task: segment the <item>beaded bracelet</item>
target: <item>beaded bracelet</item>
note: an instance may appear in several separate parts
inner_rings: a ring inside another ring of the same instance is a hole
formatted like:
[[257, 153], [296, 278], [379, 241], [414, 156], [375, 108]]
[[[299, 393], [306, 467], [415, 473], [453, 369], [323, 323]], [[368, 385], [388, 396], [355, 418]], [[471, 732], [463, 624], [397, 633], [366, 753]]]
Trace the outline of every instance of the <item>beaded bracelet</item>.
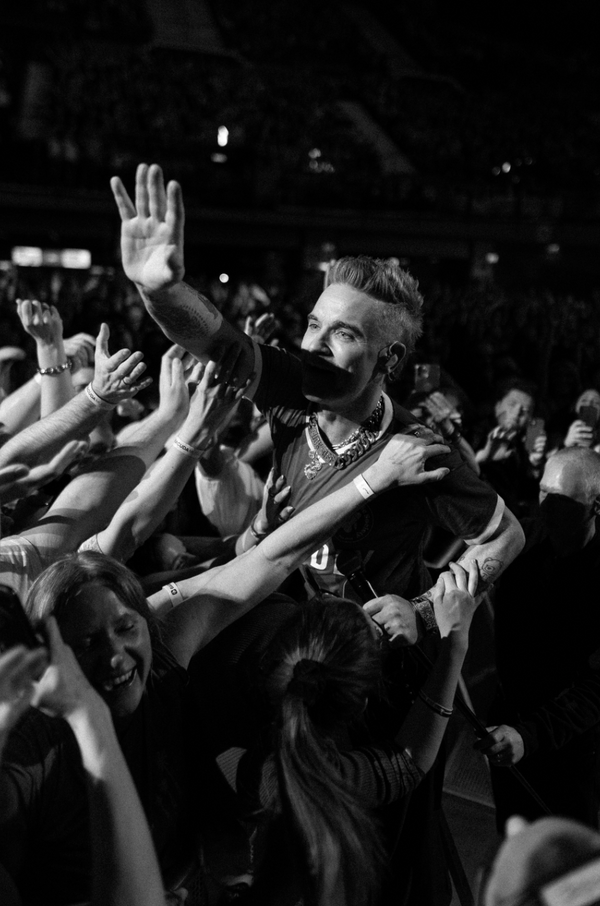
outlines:
[[68, 359], [67, 361], [60, 365], [52, 367], [44, 368], [37, 368], [37, 373], [41, 375], [46, 375], [51, 376], [60, 375], [66, 371], [71, 369], [71, 364]]
[[363, 498], [366, 500], [375, 495], [375, 493], [368, 483], [363, 474], [361, 472], [353, 481], [355, 486]]
[[419, 698], [424, 702], [424, 704], [440, 716], [446, 719], [450, 718], [453, 713], [453, 708], [448, 709], [432, 699], [421, 689], [420, 689], [418, 693]]
[[426, 634], [438, 632], [438, 627], [434, 611], [430, 600], [427, 595], [423, 594], [414, 598], [409, 601], [414, 610], [421, 618], [424, 624]]
[[90, 401], [100, 408], [107, 410], [115, 409], [116, 403], [112, 403], [101, 397], [94, 389], [91, 382], [85, 387], [85, 392]]

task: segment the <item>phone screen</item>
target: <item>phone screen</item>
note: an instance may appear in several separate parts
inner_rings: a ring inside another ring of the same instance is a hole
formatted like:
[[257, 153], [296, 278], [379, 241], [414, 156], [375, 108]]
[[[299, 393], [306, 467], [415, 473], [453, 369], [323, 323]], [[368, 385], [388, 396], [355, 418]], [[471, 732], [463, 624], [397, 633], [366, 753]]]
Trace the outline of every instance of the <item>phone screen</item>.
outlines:
[[535, 443], [538, 437], [539, 437], [545, 433], [545, 424], [543, 419], [539, 418], [532, 418], [527, 427], [525, 437], [525, 447], [528, 453], [534, 452]]
[[592, 428], [595, 428], [598, 422], [600, 416], [600, 412], [596, 406], [590, 405], [581, 406], [578, 413], [581, 420], [588, 426]]

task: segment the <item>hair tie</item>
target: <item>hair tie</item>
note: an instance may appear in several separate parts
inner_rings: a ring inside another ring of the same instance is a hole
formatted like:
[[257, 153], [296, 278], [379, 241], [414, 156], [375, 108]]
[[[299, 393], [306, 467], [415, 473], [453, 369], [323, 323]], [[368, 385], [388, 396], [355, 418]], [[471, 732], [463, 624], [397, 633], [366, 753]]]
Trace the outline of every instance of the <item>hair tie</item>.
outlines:
[[321, 696], [325, 688], [327, 681], [322, 663], [304, 657], [295, 664], [291, 680], [287, 688], [287, 692], [303, 700], [308, 707], [313, 706]]

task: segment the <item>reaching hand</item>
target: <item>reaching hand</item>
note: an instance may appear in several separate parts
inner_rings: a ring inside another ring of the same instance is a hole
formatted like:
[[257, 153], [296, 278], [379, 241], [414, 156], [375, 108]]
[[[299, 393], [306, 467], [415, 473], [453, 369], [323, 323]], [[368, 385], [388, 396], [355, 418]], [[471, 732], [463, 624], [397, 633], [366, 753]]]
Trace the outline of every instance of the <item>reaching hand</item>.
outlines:
[[509, 767], [519, 762], [523, 757], [525, 753], [523, 738], [514, 727], [504, 725], [487, 728], [489, 734], [483, 739], [474, 744], [474, 748], [484, 753], [489, 759], [492, 765], [498, 767]]
[[52, 715], [68, 718], [92, 704], [102, 701], [83, 673], [71, 648], [64, 643], [54, 616], [49, 617], [45, 625], [50, 654], [50, 664], [36, 686], [32, 703], [37, 707]]
[[75, 372], [82, 368], [89, 367], [93, 367], [94, 361], [94, 355], [95, 341], [94, 337], [86, 333], [81, 332], [73, 336], [64, 339], [64, 348], [66, 356], [72, 363], [72, 371]]
[[291, 494], [291, 487], [286, 485], [285, 476], [281, 475], [277, 476], [276, 468], [274, 466], [270, 471], [264, 488], [261, 508], [254, 521], [255, 530], [259, 534], [268, 534], [290, 518], [294, 511], [294, 507], [287, 504]]
[[96, 340], [95, 355], [95, 369], [93, 381], [93, 388], [100, 397], [108, 402], [115, 403], [132, 396], [149, 385], [153, 379], [141, 377], [147, 366], [142, 361], [144, 355], [140, 352], [131, 353], [128, 349], [123, 349], [111, 356], [108, 347], [108, 341], [110, 334], [108, 325], [103, 322]]
[[476, 453], [476, 458], [478, 462], [485, 462], [489, 460], [496, 461], [502, 461], [509, 458], [513, 453], [514, 447], [513, 443], [517, 432], [513, 429], [507, 429], [501, 426], [497, 426], [488, 434], [486, 445]]
[[391, 646], [400, 647], [415, 644], [419, 639], [419, 628], [415, 611], [411, 603], [398, 595], [388, 594], [369, 601], [364, 605], [363, 609], [385, 632]]
[[17, 313], [25, 331], [34, 338], [38, 346], [56, 347], [63, 339], [63, 325], [62, 320], [55, 306], [28, 299], [22, 300], [17, 298]]
[[239, 386], [235, 382], [236, 366], [241, 353], [238, 347], [232, 346], [215, 361], [209, 361], [205, 366], [200, 364], [195, 369], [195, 376], [198, 381], [196, 389], [190, 403], [190, 410], [185, 424], [180, 433], [181, 438], [195, 446], [202, 443], [205, 439], [219, 435], [228, 424], [241, 400], [250, 379]]
[[264, 313], [257, 318], [255, 315], [249, 315], [246, 319], [244, 327], [244, 331], [252, 340], [261, 345], [267, 342], [274, 331], [276, 326], [276, 321], [275, 316], [271, 313]]
[[159, 411], [166, 421], [178, 427], [186, 416], [189, 409], [189, 396], [188, 389], [185, 379], [183, 361], [184, 351], [182, 347], [176, 344], [168, 349], [162, 356], [159, 380]]
[[112, 177], [111, 186], [122, 221], [121, 238], [122, 261], [126, 275], [142, 289], [150, 293], [166, 290], [182, 280], [184, 275], [183, 241], [184, 211], [181, 189], [178, 183], [170, 181], [165, 189], [162, 169], [157, 165], [139, 164], [136, 174], [135, 206], [131, 200], [120, 178]]
[[479, 569], [476, 561], [472, 561], [469, 565], [469, 572], [456, 563], [449, 563], [451, 570], [441, 573], [433, 590], [433, 605], [439, 631], [442, 638], [448, 638], [466, 648], [468, 644], [468, 635], [473, 616], [481, 599], [474, 598], [479, 580]]
[[[419, 434], [424, 436], [395, 434], [383, 450], [377, 462], [366, 470], [365, 475], [373, 490], [382, 490], [381, 483], [387, 488], [434, 482], [443, 479], [450, 471], [448, 467], [426, 470], [427, 463], [430, 458], [449, 453], [451, 448], [440, 442], [442, 438], [425, 428], [419, 427]], [[370, 479], [373, 473], [374, 480]]]
[[534, 468], [540, 468], [545, 458], [547, 443], [547, 436], [543, 434], [535, 438], [533, 449], [529, 456], [529, 461]]

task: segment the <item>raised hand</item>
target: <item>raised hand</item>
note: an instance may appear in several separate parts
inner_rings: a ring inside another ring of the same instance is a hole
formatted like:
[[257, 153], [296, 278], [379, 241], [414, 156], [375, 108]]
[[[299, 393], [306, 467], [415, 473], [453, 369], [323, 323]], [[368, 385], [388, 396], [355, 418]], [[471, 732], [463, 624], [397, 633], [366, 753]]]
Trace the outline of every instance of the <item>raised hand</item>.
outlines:
[[272, 313], [268, 312], [257, 317], [254, 315], [248, 315], [245, 321], [244, 331], [252, 340], [261, 345], [267, 342], [274, 331], [277, 325], [275, 317]]
[[294, 507], [288, 505], [291, 493], [291, 487], [286, 484], [285, 476], [278, 475], [274, 466], [270, 471], [264, 488], [261, 508], [254, 520], [254, 528], [258, 534], [267, 534], [289, 519], [294, 511]]
[[121, 238], [122, 262], [126, 275], [142, 289], [150, 294], [166, 290], [183, 279], [184, 273], [183, 241], [184, 221], [184, 209], [181, 188], [177, 182], [170, 181], [165, 189], [163, 174], [159, 165], [139, 164], [136, 174], [135, 205], [131, 200], [120, 178], [112, 177], [111, 186], [122, 221]]
[[94, 362], [94, 356], [95, 340], [92, 335], [81, 332], [63, 340], [66, 357], [71, 361], [73, 372], [86, 367], [92, 367]]
[[92, 386], [97, 395], [107, 402], [115, 404], [134, 395], [152, 382], [152, 378], [143, 378], [143, 374], [146, 368], [141, 351], [132, 353], [127, 349], [123, 349], [111, 356], [108, 347], [110, 332], [107, 324], [103, 323], [96, 340], [95, 357], [95, 368]]
[[365, 476], [373, 489], [377, 491], [387, 488], [429, 483], [443, 479], [451, 471], [446, 467], [427, 470], [428, 459], [449, 453], [451, 448], [440, 442], [441, 438], [424, 428], [419, 428], [419, 434], [427, 432], [427, 436], [420, 436], [396, 434], [390, 440], [382, 452], [377, 462], [366, 470]]
[[76, 713], [100, 702], [100, 697], [87, 680], [71, 648], [64, 643], [54, 616], [49, 617], [45, 625], [50, 654], [50, 664], [37, 684], [34, 692], [32, 704], [37, 707], [54, 716], [60, 716], [68, 719]]
[[248, 382], [236, 385], [236, 370], [240, 352], [239, 348], [232, 346], [215, 361], [210, 361], [205, 365], [198, 364], [195, 369], [195, 377], [198, 382], [190, 403], [190, 408], [188, 416], [180, 434], [181, 439], [195, 447], [209, 438], [218, 436], [224, 429], [233, 415], [242, 397]]
[[40, 302], [36, 300], [23, 299], [17, 299], [17, 313], [24, 329], [29, 335], [33, 337], [38, 345], [54, 347], [63, 340], [63, 325], [62, 320], [55, 306]]
[[159, 411], [167, 421], [172, 421], [174, 426], [179, 426], [188, 413], [189, 407], [189, 395], [184, 373], [183, 357], [185, 352], [182, 347], [175, 344], [162, 355], [159, 379]]

